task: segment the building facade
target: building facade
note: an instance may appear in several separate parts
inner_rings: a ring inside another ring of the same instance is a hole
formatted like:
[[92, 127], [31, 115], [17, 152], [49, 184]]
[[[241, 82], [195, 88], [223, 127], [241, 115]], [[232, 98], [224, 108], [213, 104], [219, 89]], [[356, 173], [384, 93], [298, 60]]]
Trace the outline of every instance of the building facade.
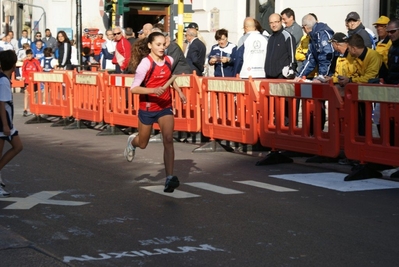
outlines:
[[[298, 1], [292, 0], [184, 0], [184, 22], [195, 21], [199, 26], [199, 30], [206, 41], [208, 49], [215, 43], [214, 32], [221, 27], [229, 30], [229, 40], [235, 44], [243, 33], [243, 20], [248, 16], [260, 18], [259, 8], [261, 4], [274, 4], [274, 12], [280, 12], [288, 6], [296, 12], [296, 21], [300, 24], [303, 16], [311, 12], [316, 14], [319, 20], [326, 23], [335, 31], [346, 32], [345, 23], [345, 16], [352, 11], [358, 12], [364, 25], [372, 29], [372, 24], [381, 15], [387, 15], [391, 17], [398, 16], [399, 0], [354, 0], [350, 1], [344, 0], [329, 1], [311, 0]], [[82, 15], [82, 28], [96, 28], [103, 31], [115, 24], [124, 27], [132, 27], [135, 32], [139, 31], [143, 24], [160, 22], [164, 24], [166, 29], [172, 34], [176, 32], [179, 19], [177, 12], [177, 5], [180, 0], [80, 0]], [[18, 38], [22, 29], [28, 29], [32, 35], [37, 31], [43, 31], [48, 27], [54, 34], [60, 29], [65, 30], [71, 37], [76, 34], [78, 22], [76, 13], [78, 0], [2, 0], [1, 9], [2, 33], [12, 29]], [[108, 12], [111, 5], [118, 10], [113, 13]]]

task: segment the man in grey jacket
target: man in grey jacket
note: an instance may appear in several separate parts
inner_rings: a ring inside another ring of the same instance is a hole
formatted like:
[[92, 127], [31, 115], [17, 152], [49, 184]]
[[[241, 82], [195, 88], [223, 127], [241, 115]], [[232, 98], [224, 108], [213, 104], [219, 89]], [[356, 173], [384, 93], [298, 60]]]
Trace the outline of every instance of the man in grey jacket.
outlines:
[[42, 41], [45, 45], [45, 47], [49, 47], [52, 48], [53, 53], [57, 47], [57, 41], [52, 35], [50, 29], [46, 29], [45, 32], [45, 37], [42, 38]]
[[373, 48], [373, 44], [372, 39], [369, 34], [366, 30], [360, 19], [359, 13], [352, 11], [347, 16], [345, 20], [347, 28], [348, 28], [348, 35], [349, 37], [355, 34], [359, 34], [362, 38], [366, 47], [371, 48]]
[[295, 20], [295, 12], [290, 8], [286, 8], [281, 12], [281, 16], [282, 20], [285, 25], [285, 30], [295, 37], [296, 45], [297, 48], [300, 43], [301, 39], [304, 34], [302, 30], [302, 28]]

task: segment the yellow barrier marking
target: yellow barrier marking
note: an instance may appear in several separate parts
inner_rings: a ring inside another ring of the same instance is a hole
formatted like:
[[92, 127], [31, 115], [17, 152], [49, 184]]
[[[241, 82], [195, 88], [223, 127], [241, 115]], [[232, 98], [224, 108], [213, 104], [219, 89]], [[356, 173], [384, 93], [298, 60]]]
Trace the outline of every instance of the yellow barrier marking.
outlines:
[[245, 93], [245, 81], [237, 81], [217, 80], [208, 80], [208, 91], [228, 92], [235, 93]]
[[39, 82], [64, 82], [63, 76], [64, 77], [63, 73], [45, 73], [35, 72], [34, 75], [34, 81]]
[[76, 78], [76, 83], [79, 84], [85, 84], [96, 85], [97, 83], [97, 77], [94, 75], [81, 75], [79, 74], [75, 76]]
[[270, 95], [283, 96], [295, 96], [295, 85], [291, 83], [269, 83], [269, 89]]
[[371, 101], [380, 102], [391, 102], [398, 103], [399, 101], [399, 88], [390, 87], [378, 86], [359, 86], [358, 89], [358, 96], [359, 100]]
[[256, 88], [259, 93], [260, 90], [260, 83], [263, 81], [259, 80], [255, 79], [256, 80], [253, 80], [255, 84]]
[[75, 73], [71, 70], [53, 70], [53, 73], [65, 73], [72, 79], [73, 77], [73, 73]]
[[190, 76], [178, 76], [175, 81], [179, 87], [190, 87]]
[[127, 87], [131, 87], [132, 84], [134, 80], [134, 77], [125, 77], [125, 82], [124, 86]]
[[[114, 76], [115, 84], [113, 85], [117, 86], [126, 87], [131, 87], [132, 84], [134, 80], [134, 76], [129, 77], [125, 76]], [[108, 78], [109, 84], [113, 83], [111, 82], [112, 76], [109, 76], [109, 80]]]

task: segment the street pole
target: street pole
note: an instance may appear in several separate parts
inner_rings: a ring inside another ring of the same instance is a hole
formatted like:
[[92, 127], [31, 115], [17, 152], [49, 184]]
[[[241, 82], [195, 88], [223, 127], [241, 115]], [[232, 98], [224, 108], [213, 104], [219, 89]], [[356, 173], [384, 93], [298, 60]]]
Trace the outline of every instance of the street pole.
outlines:
[[[18, 0], [7, 0], [14, 3], [15, 3], [24, 5], [34, 7], [39, 8], [43, 11], [42, 15], [43, 13], [44, 23], [44, 29], [48, 28], [47, 27], [46, 18], [46, 13], [43, 7], [37, 5], [29, 4], [31, 3], [26, 3], [22, 1]], [[2, 2], [1, 5], [3, 4]]]
[[[81, 0], [76, 0], [76, 41], [78, 60], [78, 65], [81, 66], [82, 64], [82, 59], [81, 54], [82, 56], [82, 40], [81, 42], [82, 36], [82, 15]], [[80, 72], [80, 67], [78, 69]]]
[[[112, 11], [113, 9], [111, 18], [112, 22], [111, 20], [112, 26], [112, 30], [116, 25], [116, 21], [117, 5], [117, 0], [114, 0], [112, 3]], [[123, 0], [118, 0], [121, 1]]]
[[184, 0], [179, 0], [178, 5], [178, 34], [177, 41], [178, 39], [178, 44], [183, 50], [183, 35], [184, 27], [183, 22], [184, 4]]

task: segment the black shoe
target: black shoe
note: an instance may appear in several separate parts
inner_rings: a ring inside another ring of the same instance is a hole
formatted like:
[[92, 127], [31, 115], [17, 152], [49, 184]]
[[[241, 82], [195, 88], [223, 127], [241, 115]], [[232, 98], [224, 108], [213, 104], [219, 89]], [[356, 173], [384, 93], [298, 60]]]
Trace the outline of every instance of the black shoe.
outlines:
[[174, 189], [178, 187], [180, 183], [177, 177], [175, 176], [173, 176], [173, 177], [169, 179], [167, 177], [165, 184], [164, 192], [170, 193], [174, 192]]
[[33, 114], [31, 113], [26, 110], [24, 110], [23, 115], [25, 117], [31, 116]]
[[24, 93], [25, 92], [25, 88], [20, 88], [20, 93]]

